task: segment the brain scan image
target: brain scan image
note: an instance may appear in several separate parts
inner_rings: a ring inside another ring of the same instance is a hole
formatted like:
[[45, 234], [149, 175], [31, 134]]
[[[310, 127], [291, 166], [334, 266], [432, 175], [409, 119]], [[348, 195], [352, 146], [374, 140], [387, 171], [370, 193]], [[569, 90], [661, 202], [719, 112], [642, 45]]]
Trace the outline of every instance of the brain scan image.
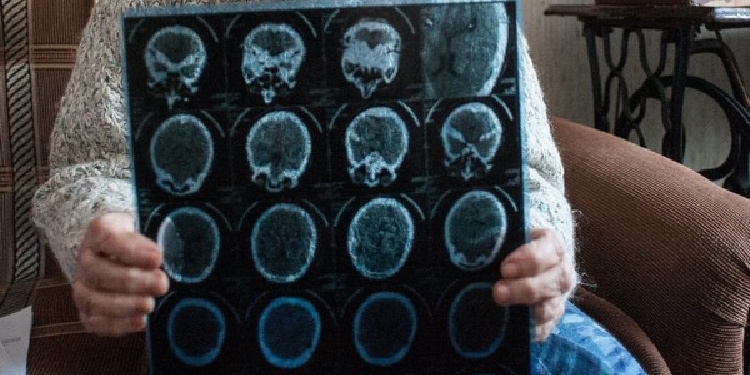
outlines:
[[179, 282], [190, 283], [196, 283], [204, 281], [212, 272], [218, 258], [221, 242], [219, 228], [212, 217], [200, 209], [191, 207], [184, 207], [169, 213], [159, 227], [157, 234], [156, 241], [160, 246], [164, 254], [163, 262], [165, 272], [173, 279]]
[[312, 144], [310, 135], [306, 125], [295, 113], [287, 111], [276, 111], [267, 114], [260, 118], [252, 127], [246, 139], [246, 148], [247, 160], [252, 173], [252, 181], [270, 192], [277, 193], [297, 187], [299, 180], [306, 169], [310, 160]]
[[445, 242], [451, 261], [455, 266], [467, 271], [477, 271], [487, 266], [493, 262], [497, 255], [506, 235], [507, 225], [506, 212], [502, 203], [499, 199], [492, 194], [485, 191], [472, 191], [462, 196], [451, 208], [446, 218], [444, 230]]
[[171, 117], [159, 125], [151, 139], [150, 146], [151, 165], [156, 176], [156, 183], [163, 190], [175, 196], [185, 196], [199, 191], [203, 184], [212, 166], [214, 158], [214, 148], [211, 134], [202, 121], [194, 116], [186, 114], [180, 114]]
[[145, 51], [145, 64], [148, 71], [149, 78], [147, 83], [149, 88], [164, 96], [170, 110], [178, 100], [187, 101], [189, 96], [198, 93], [198, 83], [206, 66], [207, 58], [206, 48], [200, 36], [192, 29], [182, 26], [171, 26], [160, 29], [149, 39]]
[[258, 322], [258, 333], [257, 337], [263, 357], [273, 366], [284, 369], [294, 369], [302, 367], [312, 358], [320, 341], [322, 330], [321, 319], [320, 315], [312, 303], [301, 298], [293, 297], [279, 297], [271, 302], [263, 311]]
[[348, 170], [350, 177], [354, 183], [363, 184], [369, 187], [386, 186], [390, 185], [397, 177], [396, 171], [401, 165], [408, 151], [409, 133], [403, 120], [393, 109], [386, 107], [375, 107], [366, 110], [356, 116], [348, 126], [345, 136], [345, 146], [349, 166]]
[[492, 296], [492, 283], [475, 283], [467, 286], [459, 292], [451, 304], [448, 317], [448, 331], [451, 344], [456, 353], [465, 358], [472, 359], [486, 358], [494, 354], [503, 342], [509, 318], [509, 311], [507, 306], [500, 306], [494, 303]]
[[500, 75], [505, 57], [508, 41], [509, 21], [505, 6], [501, 3], [465, 3], [423, 8], [422, 13], [422, 25], [424, 37], [422, 43], [421, 56], [426, 83], [425, 91], [427, 98], [488, 96]]
[[317, 232], [315, 224], [310, 214], [298, 206], [292, 204], [282, 203], [271, 207], [260, 216], [252, 230], [251, 239], [251, 246], [252, 256], [257, 269], [267, 280], [277, 283], [287, 283], [296, 281], [302, 277], [311, 265], [315, 253], [317, 242]]
[[347, 82], [354, 84], [358, 88], [363, 99], [369, 99], [380, 85], [386, 85], [393, 82], [398, 72], [402, 46], [401, 35], [393, 26], [383, 19], [366, 18], [359, 21], [347, 29], [342, 40], [342, 45], [344, 50], [341, 60], [341, 69]]
[[227, 332], [226, 321], [225, 317], [216, 305], [206, 300], [197, 298], [187, 298], [178, 302], [169, 315], [167, 323], [167, 334], [170, 349], [176, 358], [184, 364], [194, 367], [201, 367], [209, 365], [217, 359], [224, 345]]
[[363, 206], [355, 215], [349, 227], [347, 244], [352, 263], [359, 273], [368, 279], [383, 279], [393, 276], [402, 269], [411, 251], [415, 235], [415, 228], [413, 220], [407, 209], [397, 200], [390, 198], [376, 198]]
[[442, 144], [446, 157], [444, 164], [450, 170], [452, 175], [459, 176], [465, 180], [485, 177], [488, 172], [492, 169], [493, 165], [491, 161], [495, 157], [501, 142], [503, 127], [500, 120], [493, 110], [485, 104], [478, 102], [471, 102], [462, 105], [453, 110], [446, 119], [441, 131]]
[[251, 92], [260, 94], [266, 104], [272, 103], [275, 98], [281, 96], [286, 96], [297, 84], [297, 75], [306, 55], [305, 43], [299, 33], [290, 25], [283, 23], [263, 23], [250, 31], [245, 38], [243, 48], [242, 73], [246, 84]]
[[164, 6], [127, 9], [120, 18], [124, 106], [132, 167], [136, 230], [156, 242], [162, 253], [161, 270], [169, 277], [169, 294], [157, 298], [147, 326], [148, 374], [155, 375], [261, 374], [268, 375], [431, 375], [530, 375], [533, 362], [529, 348], [533, 333], [529, 306], [498, 307], [490, 296], [501, 262], [528, 237], [527, 180], [524, 175], [525, 148], [519, 113], [526, 106], [522, 76], [521, 0], [279, 1], [275, 2], [175, 0]]
[[353, 329], [354, 344], [359, 355], [366, 363], [377, 366], [389, 366], [399, 363], [409, 352], [416, 335], [418, 326], [417, 311], [412, 301], [400, 293], [390, 292], [378, 292], [368, 297], [357, 310], [354, 318]]

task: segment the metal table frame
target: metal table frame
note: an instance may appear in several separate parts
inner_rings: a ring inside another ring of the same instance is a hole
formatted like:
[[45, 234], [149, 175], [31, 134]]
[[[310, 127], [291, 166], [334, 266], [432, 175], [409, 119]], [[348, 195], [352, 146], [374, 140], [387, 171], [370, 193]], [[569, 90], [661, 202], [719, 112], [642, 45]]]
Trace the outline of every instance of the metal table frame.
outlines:
[[[609, 6], [587, 5], [553, 5], [546, 9], [545, 14], [556, 16], [575, 16], [582, 22], [589, 56], [596, 129], [610, 132], [611, 126], [609, 118], [612, 101], [612, 87], [617, 82], [614, 134], [626, 139], [635, 131], [641, 146], [646, 146], [641, 124], [645, 116], [647, 99], [657, 99], [661, 105], [661, 118], [665, 133], [662, 143], [662, 154], [678, 162], [683, 162], [685, 153], [685, 127], [683, 121], [683, 108], [686, 89], [692, 89], [703, 93], [719, 104], [730, 125], [731, 141], [729, 156], [720, 166], [699, 171], [702, 175], [712, 180], [725, 179], [724, 187], [750, 198], [750, 100], [733, 53], [722, 37], [721, 30], [727, 28], [750, 27], [750, 8], [713, 8], [682, 6]], [[709, 81], [687, 73], [691, 55], [712, 53], [720, 59], [731, 84], [732, 94], [728, 93]], [[638, 40], [640, 64], [647, 78], [631, 94], [624, 75], [630, 40], [634, 36]], [[654, 66], [649, 62], [644, 30], [661, 31], [659, 62]], [[612, 36], [615, 29], [621, 30], [619, 61], [614, 62]], [[602, 38], [604, 62], [608, 71], [602, 85], [597, 38]], [[666, 63], [670, 44], [674, 46], [675, 62], [671, 74], [666, 73]], [[702, 26], [714, 33], [713, 37], [697, 37], [697, 32]], [[666, 94], [671, 86], [671, 95]]]

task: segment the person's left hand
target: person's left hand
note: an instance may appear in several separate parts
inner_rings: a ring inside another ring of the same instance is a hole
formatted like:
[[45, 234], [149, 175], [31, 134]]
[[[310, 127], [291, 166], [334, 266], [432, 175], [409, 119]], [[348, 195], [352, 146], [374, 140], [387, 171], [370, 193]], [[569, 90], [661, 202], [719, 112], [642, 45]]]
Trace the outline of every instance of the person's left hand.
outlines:
[[502, 279], [495, 284], [493, 290], [493, 297], [496, 303], [504, 305], [515, 304], [522, 304], [533, 305], [535, 320], [535, 341], [542, 342], [548, 337], [563, 315], [565, 310], [565, 295], [573, 287], [574, 271], [571, 264], [565, 260], [565, 248], [561, 238], [551, 229], [534, 229], [531, 233], [531, 241], [510, 254], [501, 264], [501, 273]]

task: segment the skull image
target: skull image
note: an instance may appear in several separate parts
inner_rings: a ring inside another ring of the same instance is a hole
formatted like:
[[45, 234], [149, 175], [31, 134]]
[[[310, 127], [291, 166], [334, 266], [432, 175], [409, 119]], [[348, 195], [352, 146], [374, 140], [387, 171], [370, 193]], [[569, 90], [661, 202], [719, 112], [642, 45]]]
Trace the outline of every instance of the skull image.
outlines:
[[395, 78], [398, 71], [401, 49], [401, 37], [395, 28], [382, 19], [363, 19], [352, 26], [346, 31], [342, 41], [344, 50], [341, 62], [342, 71], [346, 80], [356, 86], [360, 91], [362, 98], [369, 99], [380, 83], [390, 84]]
[[159, 94], [165, 97], [170, 110], [178, 99], [187, 100], [186, 96], [195, 94], [198, 89], [197, 84], [206, 66], [207, 56], [206, 47], [198, 34], [190, 28], [179, 26], [170, 26], [159, 30], [149, 39], [145, 52], [145, 61], [149, 76], [148, 86]]
[[403, 120], [395, 111], [387, 107], [374, 107], [360, 113], [350, 124], [346, 131], [345, 138], [345, 146], [348, 161], [350, 165], [348, 172], [353, 182], [366, 184], [368, 187], [389, 186], [397, 177], [396, 171], [402, 163], [408, 150], [409, 133]]
[[307, 168], [311, 152], [311, 137], [304, 122], [294, 113], [287, 111], [275, 111], [265, 115], [254, 124], [247, 137], [246, 144], [247, 159], [252, 173], [252, 182], [264, 186], [268, 192], [280, 192], [286, 189], [292, 189], [296, 187], [301, 176]]
[[[504, 340], [507, 332], [510, 316], [510, 306], [499, 306], [493, 302], [492, 294], [493, 283], [477, 282], [466, 286], [456, 295], [451, 304], [448, 314], [448, 330], [451, 345], [456, 353], [465, 358], [474, 360], [488, 358], [498, 351]], [[484, 324], [475, 324], [481, 320]]]
[[251, 248], [253, 259], [258, 270], [267, 280], [277, 283], [287, 283], [296, 281], [303, 276], [311, 264], [315, 253], [317, 237], [317, 232], [315, 224], [312, 218], [308, 213], [298, 206], [286, 203], [282, 203], [274, 206], [262, 214], [254, 226], [251, 237]]
[[451, 260], [454, 265], [466, 271], [477, 271], [491, 264], [497, 256], [499, 249], [498, 243], [504, 243], [508, 222], [506, 212], [503, 205], [498, 198], [486, 191], [471, 191], [460, 198], [450, 210], [446, 218], [444, 229], [444, 239]]
[[365, 277], [372, 279], [382, 279], [391, 277], [402, 269], [411, 251], [415, 236], [415, 225], [409, 211], [399, 202], [392, 198], [376, 198], [363, 206], [355, 215], [349, 226], [347, 243], [350, 257], [355, 268]]
[[446, 154], [445, 166], [449, 168], [453, 175], [461, 176], [465, 180], [484, 177], [493, 167], [490, 162], [494, 157], [500, 145], [502, 130], [502, 125], [498, 117], [491, 108], [482, 103], [474, 102], [462, 105], [451, 112], [445, 122], [441, 132], [442, 143]]
[[296, 76], [305, 57], [306, 51], [302, 38], [298, 32], [288, 24], [276, 23], [263, 23], [256, 27], [246, 36], [243, 47], [242, 73], [250, 91], [261, 94], [265, 103], [269, 104], [278, 96], [284, 96], [296, 86]]
[[156, 241], [164, 251], [164, 270], [173, 279], [179, 282], [190, 283], [196, 283], [204, 281], [213, 270], [218, 258], [221, 243], [220, 230], [213, 218], [207, 213], [200, 209], [193, 207], [181, 207], [167, 215], [157, 231]]
[[156, 183], [162, 189], [176, 196], [183, 196], [197, 192], [201, 187], [210, 171], [214, 157], [214, 151], [211, 134], [202, 122], [192, 115], [180, 114], [169, 118], [158, 127], [151, 140], [150, 147], [151, 164], [156, 176]]

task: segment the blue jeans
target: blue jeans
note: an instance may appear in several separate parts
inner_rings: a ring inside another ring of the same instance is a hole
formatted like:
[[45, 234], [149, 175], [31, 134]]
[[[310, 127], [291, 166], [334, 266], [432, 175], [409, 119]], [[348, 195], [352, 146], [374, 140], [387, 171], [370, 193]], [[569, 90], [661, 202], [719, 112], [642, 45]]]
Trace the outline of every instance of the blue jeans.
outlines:
[[544, 343], [532, 345], [532, 375], [642, 375], [646, 374], [637, 361], [615, 338], [573, 304], [567, 301], [565, 314], [555, 329]]

